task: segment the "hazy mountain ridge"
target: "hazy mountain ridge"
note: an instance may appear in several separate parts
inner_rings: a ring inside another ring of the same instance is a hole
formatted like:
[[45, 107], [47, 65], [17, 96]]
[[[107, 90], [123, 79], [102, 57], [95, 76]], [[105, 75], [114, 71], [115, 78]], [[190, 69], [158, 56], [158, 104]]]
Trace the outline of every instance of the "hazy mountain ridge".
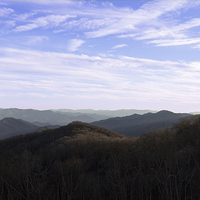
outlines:
[[136, 113], [145, 113], [149, 111], [150, 110], [138, 110], [134, 109], [128, 110], [116, 110], [112, 111], [108, 110], [101, 110], [83, 109], [75, 110], [67, 109], [49, 110], [45, 110], [39, 111], [41, 110], [28, 109], [8, 108], [6, 109], [0, 109], [0, 120], [7, 117], [12, 117], [16, 119], [22, 119], [31, 123], [35, 123], [37, 124], [42, 123], [54, 125], [66, 125], [74, 121], [80, 121], [90, 123], [92, 122], [110, 118], [110, 117], [125, 116]]
[[107, 118], [109, 118], [109, 116], [103, 116], [95, 114], [74, 113], [70, 114], [70, 113], [57, 112], [50, 110], [43, 110], [43, 111], [31, 109], [24, 109], [11, 108], [7, 109], [0, 109], [0, 120], [7, 117], [12, 117], [18, 119], [22, 119], [29, 122], [34, 123], [34, 122], [45, 123], [49, 123], [53, 125], [66, 125], [73, 121], [77, 121], [77, 120], [85, 122], [90, 122], [99, 120]]
[[116, 116], [120, 117], [127, 116], [134, 114], [144, 114], [149, 112], [154, 113], [159, 112], [154, 110], [150, 110], [144, 109], [146, 110], [130, 109], [126, 109], [110, 110], [101, 110], [85, 109], [79, 109], [75, 110], [69, 109], [58, 109], [56, 110], [51, 110], [55, 112], [70, 113], [77, 113], [94, 114], [101, 115], [107, 117], [105, 118], [110, 117], [118, 117]]
[[[49, 110], [41, 111], [29, 109], [25, 110], [12, 108], [14, 109], [0, 109], [0, 117], [5, 116], [13, 116], [17, 117], [21, 116], [21, 120], [24, 120], [24, 127], [20, 123], [23, 121], [18, 120], [13, 117], [12, 122], [7, 118], [0, 122], [0, 139], [32, 131], [38, 130], [43, 130], [51, 128], [57, 128], [62, 125], [66, 125], [73, 121], [92, 122], [91, 124], [109, 129], [113, 131], [117, 132], [126, 136], [140, 136], [150, 130], [161, 128], [169, 128], [182, 117], [188, 117], [193, 115], [185, 113], [175, 113], [165, 110], [155, 113], [135, 114], [129, 116], [121, 117], [110, 118], [102, 120], [93, 122], [94, 120], [93, 116], [99, 117], [100, 115], [94, 114], [83, 114], [74, 112], [71, 116], [67, 113], [62, 112], [58, 111], [53, 111]], [[3, 121], [7, 121], [7, 126], [3, 125]], [[89, 112], [93, 112], [93, 110], [85, 110]], [[119, 110], [121, 111], [125, 112], [125, 110]], [[117, 113], [118, 111], [114, 112]], [[127, 111], [130, 112], [130, 110]]]
[[156, 113], [147, 113], [143, 115], [136, 114], [129, 116], [123, 117], [111, 118], [94, 122], [91, 124], [98, 126], [110, 129], [126, 136], [140, 136], [150, 130], [161, 128], [171, 128], [173, 124], [177, 122], [180, 118], [193, 116], [192, 115], [185, 113], [175, 113], [168, 111], [164, 110]]
[[40, 128], [41, 127], [34, 124], [28, 122], [21, 119], [17, 119], [9, 117], [10, 118], [5, 118], [0, 121], [0, 139], [3, 139], [9, 137], [14, 136], [18, 134], [24, 134], [22, 133], [32, 132]]

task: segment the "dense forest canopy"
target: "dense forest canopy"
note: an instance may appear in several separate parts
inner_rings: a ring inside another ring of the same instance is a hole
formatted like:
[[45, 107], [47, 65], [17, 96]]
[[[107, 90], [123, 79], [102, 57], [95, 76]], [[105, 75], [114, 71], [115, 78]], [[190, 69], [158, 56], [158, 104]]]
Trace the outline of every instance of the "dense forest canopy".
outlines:
[[175, 124], [171, 129], [160, 129], [152, 131], [140, 137], [126, 137], [112, 131], [82, 122], [73, 122], [67, 126], [20, 135], [0, 141], [0, 200], [10, 199], [21, 200], [25, 199], [32, 200], [40, 199], [45, 200], [87, 200], [89, 199], [102, 200], [106, 199], [111, 200], [156, 200], [160, 199], [167, 200], [186, 200], [190, 199], [195, 200], [200, 199], [200, 117], [195, 116], [188, 119], [184, 119]]

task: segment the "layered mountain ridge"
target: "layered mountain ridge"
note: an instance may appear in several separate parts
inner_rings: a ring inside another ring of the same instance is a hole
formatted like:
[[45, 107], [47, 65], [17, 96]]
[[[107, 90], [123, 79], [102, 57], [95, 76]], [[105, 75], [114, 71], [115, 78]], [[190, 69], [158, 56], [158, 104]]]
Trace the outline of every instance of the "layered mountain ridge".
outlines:
[[10, 117], [6, 118], [5, 118], [0, 121], [0, 139], [3, 139], [9, 137], [14, 136], [18, 134], [24, 134], [22, 133], [32, 132], [40, 128], [41, 127], [36, 125], [21, 119], [17, 119]]
[[126, 136], [140, 136], [150, 130], [161, 128], [171, 128], [173, 124], [177, 122], [180, 119], [185, 117], [189, 117], [193, 116], [191, 114], [183, 113], [175, 113], [165, 110], [163, 110], [156, 113], [148, 113], [141, 115], [137, 114], [129, 115], [131, 116], [121, 117], [111, 118], [94, 122], [91, 124], [98, 126], [106, 128], [117, 132]]
[[[183, 113], [175, 113], [165, 110], [163, 110], [156, 113], [146, 113], [142, 115], [140, 114], [134, 114], [129, 116], [121, 117], [110, 118], [103, 120], [92, 122], [91, 124], [108, 129], [129, 137], [135, 137], [140, 136], [145, 133], [151, 130], [156, 129], [171, 128], [173, 124], [177, 122], [180, 119], [186, 117], [191, 117], [191, 114]], [[59, 113], [55, 113], [52, 111], [37, 111], [33, 110], [32, 112], [36, 114], [32, 116], [32, 120], [38, 120], [31, 123], [22, 119], [17, 119], [10, 117], [5, 118], [0, 121], [0, 139], [2, 139], [13, 136], [18, 134], [22, 134], [28, 132], [32, 132], [38, 130], [43, 130], [51, 128], [57, 128], [61, 125], [54, 125], [59, 121], [63, 121], [64, 126], [70, 123], [66, 119], [66, 115]], [[85, 114], [76, 116], [74, 121], [80, 121], [84, 122], [90, 119], [89, 118], [88, 115]], [[30, 121], [31, 116], [27, 114], [31, 110], [15, 110], [14, 108], [14, 113], [19, 112], [24, 113], [23, 118], [27, 117]], [[58, 117], [57, 121], [53, 123], [53, 120], [57, 115]], [[39, 121], [43, 116], [43, 122]], [[48, 116], [52, 114], [53, 112], [53, 116]], [[13, 111], [11, 108], [10, 112]]]

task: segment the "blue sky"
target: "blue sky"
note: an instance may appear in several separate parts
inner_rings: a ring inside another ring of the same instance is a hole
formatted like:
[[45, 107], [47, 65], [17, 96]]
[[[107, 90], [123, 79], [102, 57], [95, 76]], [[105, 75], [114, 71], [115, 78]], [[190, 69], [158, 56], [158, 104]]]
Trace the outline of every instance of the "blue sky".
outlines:
[[200, 1], [65, 1], [18, 1], [0, 0], [0, 108], [7, 108], [13, 107], [22, 108], [47, 109], [65, 108], [74, 109], [88, 108], [97, 109], [146, 109], [159, 110], [166, 109], [176, 112], [183, 112], [200, 111]]

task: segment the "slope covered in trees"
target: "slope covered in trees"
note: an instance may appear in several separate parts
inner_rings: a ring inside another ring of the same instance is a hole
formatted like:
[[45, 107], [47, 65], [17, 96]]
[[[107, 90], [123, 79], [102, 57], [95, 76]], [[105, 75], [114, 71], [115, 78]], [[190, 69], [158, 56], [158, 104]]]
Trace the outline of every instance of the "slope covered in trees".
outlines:
[[194, 117], [192, 118], [183, 120], [174, 125], [172, 129], [163, 129], [152, 131], [138, 138], [133, 137], [129, 138], [103, 128], [80, 122], [75, 122], [63, 127], [57, 129], [45, 130], [18, 136], [0, 141], [0, 189], [1, 187], [0, 200], [13, 199], [20, 200], [25, 199], [34, 200], [42, 199], [47, 200], [51, 199], [56, 200], [87, 200], [89, 199], [102, 200], [106, 199], [111, 200], [156, 200], [160, 199], [165, 200], [186, 200], [190, 199], [195, 200], [200, 199], [200, 117]]

